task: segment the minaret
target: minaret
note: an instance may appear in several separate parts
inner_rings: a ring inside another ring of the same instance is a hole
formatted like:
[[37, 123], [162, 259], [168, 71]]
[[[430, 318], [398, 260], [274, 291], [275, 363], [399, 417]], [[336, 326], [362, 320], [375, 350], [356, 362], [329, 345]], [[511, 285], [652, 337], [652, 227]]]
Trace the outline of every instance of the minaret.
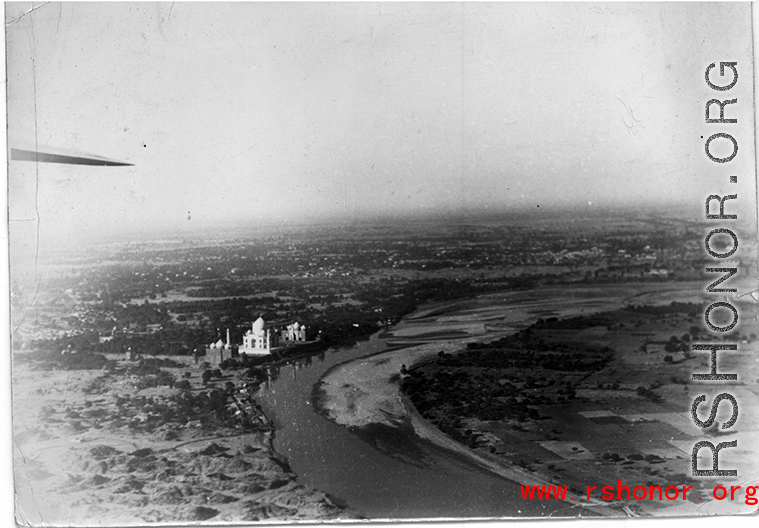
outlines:
[[229, 329], [227, 329], [226, 334], [226, 347], [227, 349], [231, 348], [230, 341], [230, 333]]

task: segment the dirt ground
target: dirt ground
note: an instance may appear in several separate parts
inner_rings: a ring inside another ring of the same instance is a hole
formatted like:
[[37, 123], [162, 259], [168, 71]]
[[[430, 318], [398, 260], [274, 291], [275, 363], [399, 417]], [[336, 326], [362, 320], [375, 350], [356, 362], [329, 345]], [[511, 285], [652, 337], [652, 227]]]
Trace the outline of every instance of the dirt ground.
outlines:
[[[109, 374], [102, 370], [37, 370], [29, 363], [16, 361], [13, 370], [14, 477], [17, 521], [23, 525], [126, 525], [207, 521], [216, 523], [351, 518], [351, 514], [333, 503], [325, 494], [300, 485], [286, 462], [272, 450], [270, 442], [273, 430], [265, 424], [246, 430], [226, 426], [211, 430], [197, 422], [152, 424], [153, 416], [131, 412], [122, 403], [128, 398], [160, 402], [181, 389], [164, 387], [138, 389], [130, 376]], [[188, 365], [184, 368], [165, 368], [179, 379], [187, 371], [194, 393], [204, 390], [197, 366]], [[232, 376], [209, 383], [221, 386], [230, 380], [237, 385], [240, 381]], [[121, 411], [125, 419], [113, 420]]]

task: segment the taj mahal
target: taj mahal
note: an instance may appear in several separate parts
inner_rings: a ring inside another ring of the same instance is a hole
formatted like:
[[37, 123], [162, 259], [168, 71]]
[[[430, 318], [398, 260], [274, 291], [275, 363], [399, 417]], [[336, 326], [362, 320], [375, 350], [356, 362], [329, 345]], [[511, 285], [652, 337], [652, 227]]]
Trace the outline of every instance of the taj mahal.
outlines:
[[270, 354], [272, 349], [278, 345], [277, 335], [270, 330], [269, 326], [263, 318], [259, 317], [252, 325], [252, 326], [243, 336], [243, 341], [238, 350], [238, 354], [253, 355], [265, 355]]
[[259, 317], [243, 335], [241, 345], [231, 345], [229, 329], [226, 333], [226, 342], [220, 339], [216, 342], [210, 344], [205, 347], [206, 360], [212, 364], [218, 364], [225, 360], [237, 356], [263, 356], [271, 354], [273, 350], [291, 344], [308, 341], [308, 327], [296, 322], [281, 329], [279, 333], [271, 327], [262, 317]]

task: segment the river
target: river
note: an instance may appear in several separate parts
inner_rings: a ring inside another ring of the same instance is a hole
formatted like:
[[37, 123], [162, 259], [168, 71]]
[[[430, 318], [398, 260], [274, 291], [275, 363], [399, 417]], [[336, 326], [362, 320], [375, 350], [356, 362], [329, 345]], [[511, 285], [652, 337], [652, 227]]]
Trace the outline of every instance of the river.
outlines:
[[[312, 357], [298, 360], [275, 369], [270, 382], [262, 386], [258, 399], [276, 427], [275, 450], [286, 458], [302, 484], [324, 491], [360, 514], [372, 519], [491, 517], [548, 515], [544, 504], [513, 500], [521, 495], [517, 484], [489, 473], [456, 454], [448, 452], [418, 438], [410, 431], [394, 431], [384, 439], [380, 433], [371, 442], [361, 438], [346, 428], [336, 424], [317, 413], [311, 402], [313, 387], [327, 370], [340, 363], [386, 350], [387, 344], [375, 335], [371, 339], [343, 349], [331, 349]], [[382, 452], [375, 447], [377, 441], [383, 446]]]
[[632, 297], [656, 304], [678, 298], [698, 297], [696, 285], [679, 284], [670, 290], [656, 285], [626, 284], [552, 289], [488, 295], [417, 311], [392, 330], [396, 335], [381, 333], [351, 347], [328, 350], [310, 357], [297, 359], [271, 370], [270, 380], [261, 387], [258, 398], [266, 413], [274, 422], [276, 429], [274, 445], [277, 452], [286, 457], [302, 484], [321, 490], [360, 514], [372, 519], [420, 519], [558, 516], [574, 516], [580, 513], [569, 504], [522, 501], [519, 484], [489, 472], [467, 458], [434, 445], [416, 436], [410, 428], [377, 428], [359, 433], [332, 422], [315, 411], [312, 400], [314, 386], [328, 370], [339, 364], [385, 351], [400, 344], [399, 335], [407, 335], [409, 343], [420, 335], [433, 329], [472, 331], [473, 322], [478, 321], [485, 334], [510, 332], [548, 314], [562, 317], [618, 308]]
[[[378, 427], [360, 434], [329, 420], [316, 412], [312, 403], [313, 388], [330, 368], [341, 363], [389, 350], [389, 340], [394, 345], [398, 343], [397, 337], [386, 334], [377, 334], [349, 348], [330, 349], [318, 355], [298, 359], [271, 370], [271, 380], [261, 387], [258, 398], [267, 415], [273, 420], [276, 428], [274, 446], [276, 451], [286, 457], [301, 483], [326, 492], [358, 513], [372, 519], [478, 518], [565, 515], [578, 514], [569, 505], [522, 501], [519, 484], [487, 471], [463, 456], [441, 448], [416, 436], [411, 429]], [[532, 321], [548, 307], [555, 308], [555, 299], [547, 294], [538, 299], [512, 293], [496, 300], [492, 296], [446, 304], [437, 319], [421, 318], [423, 326], [449, 330], [458, 324], [469, 328], [473, 321], [487, 319], [492, 325], [492, 312], [497, 310], [499, 320], [510, 328]], [[401, 323], [399, 333], [407, 332], [414, 323], [409, 316]]]

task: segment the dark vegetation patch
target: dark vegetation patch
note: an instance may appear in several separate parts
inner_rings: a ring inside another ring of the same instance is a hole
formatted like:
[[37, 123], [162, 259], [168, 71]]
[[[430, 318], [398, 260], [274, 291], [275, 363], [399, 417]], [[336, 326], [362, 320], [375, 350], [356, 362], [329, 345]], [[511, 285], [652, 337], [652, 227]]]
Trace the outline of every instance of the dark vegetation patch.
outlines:
[[628, 305], [624, 309], [632, 312], [650, 315], [679, 314], [684, 314], [690, 316], [694, 316], [702, 312], [703, 312], [703, 306], [694, 303], [673, 301], [667, 305]]
[[619, 416], [602, 416], [598, 417], [594, 417], [588, 419], [592, 421], [592, 422], [599, 425], [608, 424], [614, 424], [625, 425], [629, 423], [628, 421], [623, 418]]
[[103, 354], [88, 351], [84, 352], [79, 352], [64, 348], [62, 351], [48, 350], [39, 351], [34, 355], [35, 363], [35, 367], [42, 370], [90, 370], [111, 369], [116, 368], [116, 361], [110, 360]]
[[190, 510], [187, 514], [185, 518], [190, 521], [203, 521], [211, 519], [219, 514], [219, 510], [212, 508], [202, 506], [198, 506]]
[[[186, 291], [188, 296], [229, 297], [213, 301], [115, 304], [114, 299], [156, 295], [164, 292], [148, 292], [134, 284], [131, 271], [123, 277], [125, 284], [117, 286], [113, 274], [124, 271], [116, 266], [106, 281], [110, 286], [110, 297], [105, 297], [102, 291], [85, 294], [98, 314], [95, 322], [84, 327], [77, 319], [66, 319], [66, 324], [78, 330], [69, 336], [35, 340], [35, 349], [41, 352], [34, 355], [50, 368], [102, 368], [106, 360], [104, 353], [123, 353], [130, 350], [137, 355], [194, 355], [208, 343], [219, 340], [219, 328], [230, 328], [232, 341], [238, 343], [254, 318], [261, 314], [267, 321], [299, 321], [307, 323], [314, 335], [319, 337], [316, 349], [363, 340], [388, 324], [394, 324], [426, 302], [447, 301], [495, 291], [530, 288], [540, 284], [538, 276], [503, 277], [496, 281], [435, 277], [408, 279], [379, 277], [371, 279], [351, 276], [305, 280], [294, 277], [286, 279], [261, 278], [257, 273], [245, 281], [232, 281], [219, 277], [211, 283]], [[85, 359], [57, 358], [62, 350], [91, 355]], [[279, 295], [244, 298], [239, 295], [250, 295], [264, 291], [287, 292], [287, 296]], [[279, 353], [269, 357], [252, 359], [251, 364], [270, 363], [279, 359]], [[285, 355], [299, 354], [299, 346], [280, 352]], [[110, 317], [103, 317], [103, 310], [111, 312]], [[106, 333], [108, 340], [100, 339]], [[116, 294], [115, 288], [124, 289]]]
[[551, 329], [558, 330], [581, 330], [597, 326], [607, 326], [613, 323], [612, 318], [602, 314], [596, 314], [598, 315], [582, 316], [560, 319], [556, 317], [552, 317], [545, 319], [539, 319], [531, 328], [538, 330], [547, 330]]
[[[436, 360], [409, 371], [402, 384], [402, 389], [422, 415], [451, 437], [473, 448], [482, 446], [481, 433], [466, 428], [466, 419], [509, 422], [516, 431], [520, 429], [520, 423], [542, 419], [536, 405], [562, 404], [579, 400], [576, 391], [577, 381], [601, 370], [614, 358], [612, 349], [579, 342], [553, 340], [547, 336], [545, 320], [510, 336], [488, 343], [470, 343], [464, 351], [452, 355], [441, 352]], [[571, 319], [569, 325], [558, 325], [556, 320], [549, 322], [550, 328], [586, 328], [609, 324], [605, 317], [590, 316]]]

